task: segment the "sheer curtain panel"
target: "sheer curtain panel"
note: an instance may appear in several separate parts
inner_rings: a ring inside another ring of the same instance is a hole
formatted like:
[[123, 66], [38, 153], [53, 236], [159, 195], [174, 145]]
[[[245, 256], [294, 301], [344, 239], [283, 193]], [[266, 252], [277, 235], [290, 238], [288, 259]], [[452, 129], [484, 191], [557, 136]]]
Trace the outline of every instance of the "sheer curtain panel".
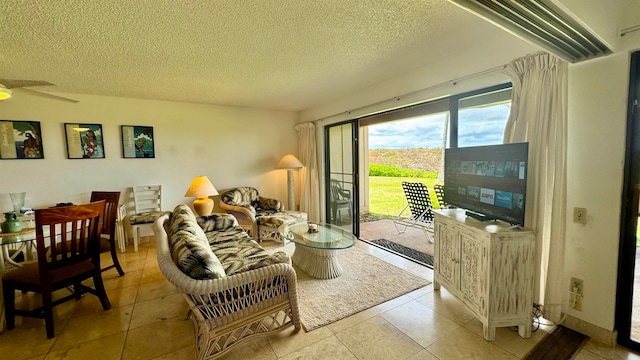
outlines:
[[320, 200], [317, 161], [316, 127], [312, 122], [300, 124], [295, 126], [295, 130], [298, 132], [300, 161], [306, 166], [299, 170], [300, 182], [300, 211], [308, 213], [308, 220], [316, 222], [320, 221]]
[[534, 294], [534, 302], [549, 305], [544, 307], [545, 318], [554, 321], [560, 320], [564, 290], [563, 274], [565, 254], [566, 201], [567, 108], [567, 78], [568, 66], [566, 62], [547, 53], [537, 53], [516, 59], [507, 65], [504, 71], [511, 79], [513, 86], [511, 112], [505, 130], [504, 143], [529, 142], [529, 158], [525, 225], [536, 230], [536, 274]]

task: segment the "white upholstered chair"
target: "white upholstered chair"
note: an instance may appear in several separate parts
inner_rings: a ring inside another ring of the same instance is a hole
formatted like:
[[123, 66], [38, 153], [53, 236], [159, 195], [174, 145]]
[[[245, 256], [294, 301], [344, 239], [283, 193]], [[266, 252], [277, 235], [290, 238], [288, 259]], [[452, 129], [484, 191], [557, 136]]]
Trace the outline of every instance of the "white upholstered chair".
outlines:
[[134, 244], [134, 251], [137, 252], [139, 247], [141, 231], [145, 230], [148, 233], [153, 234], [153, 222], [164, 213], [162, 210], [162, 185], [141, 185], [133, 187], [133, 196], [135, 207], [135, 214], [128, 217], [129, 223], [132, 229]]

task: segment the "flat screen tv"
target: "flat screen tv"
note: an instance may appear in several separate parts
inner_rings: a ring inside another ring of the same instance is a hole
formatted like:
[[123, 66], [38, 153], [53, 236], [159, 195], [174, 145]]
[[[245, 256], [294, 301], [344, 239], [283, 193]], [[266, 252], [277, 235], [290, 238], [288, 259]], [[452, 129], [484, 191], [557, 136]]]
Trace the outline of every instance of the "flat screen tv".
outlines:
[[467, 215], [483, 220], [500, 220], [519, 226], [524, 226], [524, 216], [526, 193], [528, 150], [528, 142], [496, 145], [445, 149], [445, 172], [444, 181], [445, 191], [444, 198], [446, 203], [467, 210]]

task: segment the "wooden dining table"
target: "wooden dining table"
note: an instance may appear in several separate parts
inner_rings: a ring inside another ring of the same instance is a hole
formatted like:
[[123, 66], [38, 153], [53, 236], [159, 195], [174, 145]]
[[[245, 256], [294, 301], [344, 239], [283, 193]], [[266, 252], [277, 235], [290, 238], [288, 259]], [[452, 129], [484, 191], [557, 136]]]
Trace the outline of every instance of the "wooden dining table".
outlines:
[[[26, 261], [33, 260], [35, 247], [34, 242], [36, 238], [36, 234], [35, 227], [27, 227], [18, 232], [10, 233], [0, 232], [0, 333], [6, 330], [4, 301], [2, 294], [2, 283], [1, 279], [3, 274], [7, 271], [16, 266], [21, 266], [19, 262], [15, 261], [15, 257], [18, 253], [23, 252]], [[9, 250], [14, 250], [13, 255]]]

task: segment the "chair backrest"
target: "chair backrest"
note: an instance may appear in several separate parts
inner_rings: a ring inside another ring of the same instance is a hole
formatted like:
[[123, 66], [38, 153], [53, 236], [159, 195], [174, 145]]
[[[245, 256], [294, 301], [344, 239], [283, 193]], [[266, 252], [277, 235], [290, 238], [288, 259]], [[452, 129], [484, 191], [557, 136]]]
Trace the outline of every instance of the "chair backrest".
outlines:
[[444, 199], [444, 192], [445, 190], [444, 185], [440, 184], [434, 184], [434, 189], [438, 202], [439, 208], [443, 209], [447, 207], [447, 205]]
[[136, 214], [145, 213], [145, 212], [162, 211], [162, 189], [161, 185], [140, 185], [133, 187], [133, 193], [135, 209]]
[[252, 187], [239, 187], [226, 190], [222, 195], [220, 199], [226, 204], [240, 206], [250, 205], [254, 206], [259, 199], [259, 195], [258, 190]]
[[101, 200], [87, 204], [35, 210], [37, 252], [41, 284], [46, 284], [50, 282], [51, 272], [67, 266], [71, 266], [90, 259], [99, 269], [100, 253], [100, 236], [102, 229], [102, 221], [104, 213], [105, 201]]
[[101, 200], [105, 200], [105, 207], [103, 221], [102, 234], [106, 234], [113, 238], [115, 234], [115, 229], [116, 221], [118, 214], [118, 205], [120, 196], [120, 192], [93, 191], [90, 198], [90, 202], [93, 202]]
[[334, 202], [343, 198], [341, 191], [342, 190], [342, 186], [340, 182], [338, 180], [331, 178], [330, 181], [330, 193], [331, 201]]
[[422, 183], [406, 182], [402, 182], [402, 186], [406, 197], [411, 214], [412, 219], [423, 222], [428, 222], [433, 221], [433, 216], [431, 200], [427, 186]]

